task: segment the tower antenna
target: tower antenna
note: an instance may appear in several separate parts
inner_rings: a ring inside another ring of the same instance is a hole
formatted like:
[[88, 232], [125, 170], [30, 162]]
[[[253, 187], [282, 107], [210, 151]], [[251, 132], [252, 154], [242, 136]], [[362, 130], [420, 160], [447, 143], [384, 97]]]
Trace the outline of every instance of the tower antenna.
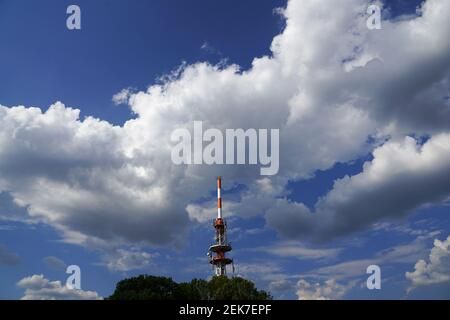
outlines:
[[213, 225], [215, 229], [215, 239], [216, 243], [209, 248], [210, 256], [210, 263], [213, 265], [215, 274], [217, 276], [226, 276], [226, 266], [233, 263], [232, 259], [226, 257], [226, 252], [230, 252], [232, 249], [231, 245], [228, 243], [226, 235], [227, 233], [227, 225], [225, 221], [222, 216], [222, 209], [221, 186], [221, 177], [219, 176], [217, 180], [217, 210], [217, 217], [214, 221]]

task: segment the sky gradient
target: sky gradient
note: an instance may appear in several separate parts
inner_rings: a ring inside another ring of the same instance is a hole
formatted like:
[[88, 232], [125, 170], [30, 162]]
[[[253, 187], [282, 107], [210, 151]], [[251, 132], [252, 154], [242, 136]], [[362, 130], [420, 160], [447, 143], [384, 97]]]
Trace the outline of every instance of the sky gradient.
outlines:
[[[0, 299], [43, 298], [91, 299], [110, 296], [118, 280], [140, 274], [165, 275], [182, 282], [213, 275], [205, 254], [213, 239], [212, 220], [215, 216], [215, 178], [223, 175], [223, 201], [236, 271], [279, 299], [450, 299], [450, 103], [449, 96], [450, 72], [449, 1], [441, 0], [414, 1], [394, 0], [375, 2], [382, 7], [382, 30], [369, 30], [366, 25], [368, 1], [288, 1], [268, 0], [236, 1], [116, 0], [76, 1], [81, 10], [81, 30], [66, 29], [68, 1], [44, 0], [36, 1], [0, 0], [0, 173]], [[173, 130], [190, 127], [195, 120], [210, 128], [280, 128], [280, 172], [274, 176], [259, 176], [259, 168], [250, 165], [176, 166], [170, 160], [170, 135]], [[81, 266], [83, 290], [75, 294], [64, 289], [67, 265]], [[382, 277], [382, 290], [369, 290], [366, 286], [368, 265], [379, 265]]]

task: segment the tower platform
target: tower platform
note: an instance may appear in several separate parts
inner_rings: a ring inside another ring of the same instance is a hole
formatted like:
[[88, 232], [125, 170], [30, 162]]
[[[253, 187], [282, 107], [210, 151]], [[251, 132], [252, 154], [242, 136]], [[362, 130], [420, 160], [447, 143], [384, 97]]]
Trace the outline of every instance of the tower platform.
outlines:
[[215, 257], [211, 259], [210, 262], [213, 265], [225, 265], [232, 264], [233, 262], [233, 260], [229, 258], [225, 258]]
[[218, 252], [228, 252], [232, 250], [232, 248], [230, 244], [218, 244], [210, 246], [209, 251], [217, 253]]

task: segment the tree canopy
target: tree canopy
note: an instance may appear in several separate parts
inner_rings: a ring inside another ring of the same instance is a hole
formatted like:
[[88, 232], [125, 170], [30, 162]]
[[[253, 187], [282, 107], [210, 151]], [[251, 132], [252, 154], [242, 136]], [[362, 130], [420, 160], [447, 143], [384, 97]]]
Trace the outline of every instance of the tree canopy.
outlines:
[[194, 279], [189, 282], [177, 283], [170, 278], [146, 275], [140, 275], [140, 276], [122, 280], [118, 283], [114, 292], [109, 298], [111, 300], [269, 300], [273, 297], [268, 293], [255, 287], [254, 283], [240, 277], [234, 277], [230, 278], [223, 276], [216, 276], [208, 281], [200, 279]]

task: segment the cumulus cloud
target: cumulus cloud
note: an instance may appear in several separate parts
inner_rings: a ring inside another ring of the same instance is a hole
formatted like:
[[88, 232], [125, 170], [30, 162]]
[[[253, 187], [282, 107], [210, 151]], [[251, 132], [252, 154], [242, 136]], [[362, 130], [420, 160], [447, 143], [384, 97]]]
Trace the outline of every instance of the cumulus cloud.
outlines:
[[417, 262], [414, 267], [414, 271], [410, 272], [406, 272], [406, 278], [411, 281], [412, 288], [422, 286], [446, 283], [450, 282], [450, 235], [447, 239], [442, 241], [435, 239], [434, 246], [431, 250], [428, 261], [422, 259]]
[[80, 290], [74, 289], [70, 289], [62, 285], [60, 281], [51, 281], [47, 279], [42, 275], [34, 275], [22, 279], [16, 284], [21, 288], [25, 289], [24, 295], [20, 300], [100, 300], [102, 299], [97, 292]]
[[299, 300], [337, 300], [342, 298], [348, 291], [353, 285], [349, 285], [345, 286], [338, 283], [333, 279], [327, 280], [322, 284], [318, 282], [314, 283], [302, 279], [297, 282], [297, 295]]
[[[427, 0], [421, 9], [421, 15], [398, 21], [384, 21], [382, 30], [373, 31], [366, 29], [367, 0], [339, 0], [330, 4], [312, 0], [290, 1], [282, 13], [286, 21], [286, 29], [272, 41], [271, 55], [254, 59], [251, 68], [243, 71], [236, 65], [186, 64], [145, 91], [135, 92], [124, 90], [112, 99], [117, 103], [127, 102], [136, 116], [120, 127], [92, 117], [80, 120], [78, 111], [57, 102], [44, 112], [37, 108], [0, 106], [0, 192], [8, 193], [17, 205], [26, 209], [29, 218], [52, 225], [62, 233], [66, 241], [103, 248], [130, 244], [154, 246], [179, 243], [191, 220], [205, 221], [206, 212], [192, 206], [195, 200], [208, 195], [219, 172], [224, 178], [225, 188], [239, 183], [247, 186], [239, 202], [231, 204], [233, 214], [246, 216], [267, 214], [268, 223], [287, 236], [294, 236], [293, 228], [302, 233], [334, 236], [347, 234], [383, 218], [402, 215], [422, 204], [442, 201], [449, 193], [447, 179], [449, 168], [437, 155], [447, 157], [449, 136], [441, 132], [448, 129], [450, 123], [449, 88], [450, 43], [447, 18], [441, 13], [448, 10], [449, 1]], [[205, 128], [280, 128], [280, 170], [278, 175], [262, 182], [257, 166], [174, 166], [171, 161], [171, 133], [178, 128], [191, 128], [195, 120], [203, 120]], [[361, 174], [338, 181], [333, 190], [318, 203], [313, 218], [306, 206], [280, 200], [285, 194], [288, 181], [313, 177], [315, 171], [328, 169], [338, 162], [347, 162], [366, 154], [390, 136], [392, 140], [374, 151], [375, 158]], [[422, 147], [408, 138], [400, 143], [398, 139], [408, 133], [428, 134], [433, 137]], [[397, 198], [389, 205], [391, 194], [382, 192], [384, 187], [396, 191]], [[405, 197], [403, 190], [412, 192], [419, 197]], [[387, 176], [393, 173], [398, 179]]]
[[[176, 194], [176, 190], [162, 182], [169, 175], [162, 170], [158, 170], [147, 157], [135, 155], [141, 153], [123, 140], [127, 135], [123, 133], [124, 128], [115, 127], [106, 122], [91, 118], [79, 121], [79, 111], [67, 107], [58, 102], [43, 113], [40, 109], [19, 107], [11, 108], [0, 107], [0, 143], [1, 147], [0, 178], [0, 189], [9, 192], [18, 206], [27, 207], [30, 216], [43, 222], [51, 224], [62, 231], [74, 242], [84, 243], [88, 241], [106, 240], [117, 241], [120, 237], [134, 242], [161, 243], [170, 241], [187, 220], [182, 204], [168, 201], [171, 194]], [[175, 219], [180, 224], [172, 224]]]
[[[334, 182], [333, 189], [316, 203], [314, 213], [301, 204], [293, 203], [286, 200], [278, 200], [274, 208], [268, 212], [267, 219], [269, 224], [286, 235], [292, 237], [304, 237], [311, 235], [320, 239], [328, 239], [362, 229], [382, 219], [402, 217], [418, 207], [432, 203], [438, 204], [447, 200], [450, 195], [450, 163], [446, 160], [450, 158], [450, 134], [442, 133], [434, 136], [422, 145], [413, 138], [407, 137], [402, 140], [392, 140], [375, 149], [373, 153], [373, 160], [365, 163], [363, 172], [353, 176], [347, 176]], [[280, 216], [279, 211], [285, 213]]]
[[132, 93], [132, 90], [129, 88], [125, 88], [127, 89], [124, 89], [114, 95], [113, 96], [112, 100], [115, 105], [127, 104], [129, 98]]

